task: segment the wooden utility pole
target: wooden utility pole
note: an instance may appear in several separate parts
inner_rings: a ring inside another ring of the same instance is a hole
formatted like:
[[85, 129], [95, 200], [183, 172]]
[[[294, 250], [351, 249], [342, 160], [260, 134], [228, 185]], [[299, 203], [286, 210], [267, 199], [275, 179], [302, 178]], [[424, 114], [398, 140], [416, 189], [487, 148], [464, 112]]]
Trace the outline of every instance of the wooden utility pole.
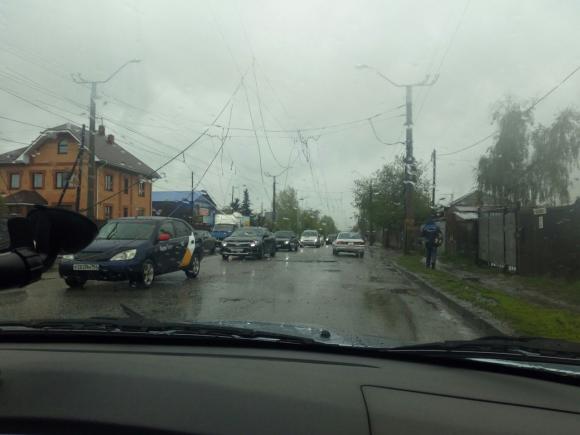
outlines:
[[432, 207], [435, 208], [436, 200], [436, 150], [434, 149], [432, 153], [431, 159], [432, 159], [433, 174], [432, 187]]
[[82, 182], [82, 178], [83, 158], [85, 146], [85, 134], [86, 128], [85, 124], [82, 124], [81, 139], [79, 153], [79, 157], [80, 163], [78, 173], [78, 181], [76, 193], [75, 208], [76, 211], [79, 212], [80, 206], [81, 192]]

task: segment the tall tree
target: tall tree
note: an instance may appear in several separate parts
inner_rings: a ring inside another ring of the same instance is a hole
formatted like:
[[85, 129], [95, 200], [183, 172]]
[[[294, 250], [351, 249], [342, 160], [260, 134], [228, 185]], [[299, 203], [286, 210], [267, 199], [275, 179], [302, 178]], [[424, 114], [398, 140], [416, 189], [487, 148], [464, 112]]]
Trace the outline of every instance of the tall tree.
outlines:
[[252, 211], [251, 206], [248, 189], [246, 187], [243, 192], [243, 199], [241, 204], [240, 211], [244, 216], [250, 216]]
[[296, 190], [291, 187], [287, 187], [279, 192], [276, 199], [277, 229], [284, 230], [292, 230], [297, 233], [300, 231], [299, 224], [299, 220], [300, 212]]
[[490, 194], [500, 202], [505, 204], [528, 203], [530, 198], [530, 193], [527, 166], [527, 161], [529, 153], [529, 140], [530, 130], [533, 120], [531, 112], [522, 108], [520, 103], [516, 102], [512, 98], [507, 98], [499, 103], [492, 114], [492, 119], [499, 129], [496, 137], [494, 146], [490, 147], [485, 155], [480, 158], [477, 170], [477, 182], [480, 190]]
[[338, 230], [332, 217], [331, 217], [327, 215], [323, 215], [320, 219], [320, 226], [322, 227], [324, 234], [328, 235], [329, 234], [337, 233], [339, 231]]
[[480, 190], [491, 195], [501, 204], [531, 206], [538, 204], [547, 204], [552, 205], [569, 203], [570, 172], [579, 167], [578, 161], [580, 150], [580, 113], [571, 109], [566, 109], [560, 112], [549, 126], [538, 125], [534, 128], [531, 110], [522, 110], [520, 103], [506, 98], [493, 113], [493, 120], [499, 126], [495, 144], [480, 158], [477, 170], [477, 181]]
[[[392, 162], [386, 164], [380, 169], [368, 177], [355, 180], [354, 199], [354, 205], [358, 210], [358, 217], [357, 228], [364, 233], [368, 231], [371, 225], [376, 229], [383, 228], [395, 231], [401, 231], [404, 218], [404, 195], [405, 165], [403, 157], [399, 156]], [[424, 176], [424, 171], [422, 165], [417, 165], [415, 171], [415, 184], [413, 202], [416, 222], [423, 222], [431, 212], [430, 204], [429, 183]]]

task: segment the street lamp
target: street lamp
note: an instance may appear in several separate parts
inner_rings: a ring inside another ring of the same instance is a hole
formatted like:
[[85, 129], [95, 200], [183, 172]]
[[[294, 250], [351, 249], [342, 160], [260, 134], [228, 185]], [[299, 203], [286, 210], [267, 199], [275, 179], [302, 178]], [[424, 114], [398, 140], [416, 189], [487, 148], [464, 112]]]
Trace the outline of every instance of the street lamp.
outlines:
[[90, 105], [89, 139], [89, 157], [88, 172], [87, 195], [87, 216], [92, 219], [96, 219], [95, 200], [96, 170], [95, 147], [94, 142], [96, 109], [95, 101], [96, 95], [97, 84], [107, 83], [129, 64], [142, 62], [138, 59], [133, 59], [124, 63], [112, 73], [109, 77], [104, 80], [96, 81], [92, 81], [82, 78], [81, 74], [72, 75], [73, 80], [78, 84], [91, 84]]

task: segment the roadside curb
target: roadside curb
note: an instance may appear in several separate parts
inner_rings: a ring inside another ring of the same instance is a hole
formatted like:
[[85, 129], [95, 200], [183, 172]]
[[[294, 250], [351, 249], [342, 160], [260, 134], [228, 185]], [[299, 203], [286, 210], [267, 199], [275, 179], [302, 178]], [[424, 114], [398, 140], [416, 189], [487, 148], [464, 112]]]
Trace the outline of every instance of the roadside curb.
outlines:
[[443, 291], [415, 273], [410, 271], [392, 260], [389, 260], [390, 264], [399, 272], [418, 285], [422, 288], [441, 300], [451, 309], [458, 314], [469, 324], [478, 329], [485, 331], [485, 335], [513, 335], [513, 331], [509, 327], [494, 319], [482, 310], [476, 308], [467, 302], [461, 300]]

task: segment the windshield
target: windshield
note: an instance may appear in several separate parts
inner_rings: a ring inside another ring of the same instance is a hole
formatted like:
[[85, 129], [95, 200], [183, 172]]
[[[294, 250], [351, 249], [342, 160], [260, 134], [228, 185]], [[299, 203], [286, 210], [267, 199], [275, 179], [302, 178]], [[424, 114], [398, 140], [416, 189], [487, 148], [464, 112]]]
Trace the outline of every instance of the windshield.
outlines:
[[156, 222], [150, 222], [136, 221], [132, 222], [122, 221], [114, 221], [106, 224], [101, 228], [96, 238], [97, 239], [124, 240], [146, 240], [151, 237], [156, 226]]
[[235, 225], [231, 224], [218, 224], [213, 227], [213, 231], [232, 231], [235, 229]]
[[263, 230], [259, 229], [251, 228], [243, 228], [235, 231], [232, 234], [233, 237], [248, 237], [259, 236], [263, 234]]
[[[23, 297], [0, 297], [0, 320], [126, 317], [121, 304], [158, 321], [233, 322], [256, 328], [310, 327], [331, 332], [332, 339], [353, 346], [396, 346], [476, 339], [489, 335], [580, 341], [580, 1], [425, 0], [353, 1], [316, 0], [124, 1], [20, 0], [0, 2], [0, 234], [0, 254], [11, 246], [3, 220], [23, 217], [44, 207], [80, 213], [100, 228], [95, 243], [75, 252], [65, 246], [66, 238], [82, 240], [74, 224], [65, 219], [55, 232], [31, 218], [35, 249], [45, 249], [50, 240], [59, 254], [40, 280], [18, 290]], [[148, 240], [152, 243], [129, 243], [107, 241]]]
[[338, 235], [337, 239], [362, 239], [361, 235], [359, 233], [353, 232], [343, 232]]

